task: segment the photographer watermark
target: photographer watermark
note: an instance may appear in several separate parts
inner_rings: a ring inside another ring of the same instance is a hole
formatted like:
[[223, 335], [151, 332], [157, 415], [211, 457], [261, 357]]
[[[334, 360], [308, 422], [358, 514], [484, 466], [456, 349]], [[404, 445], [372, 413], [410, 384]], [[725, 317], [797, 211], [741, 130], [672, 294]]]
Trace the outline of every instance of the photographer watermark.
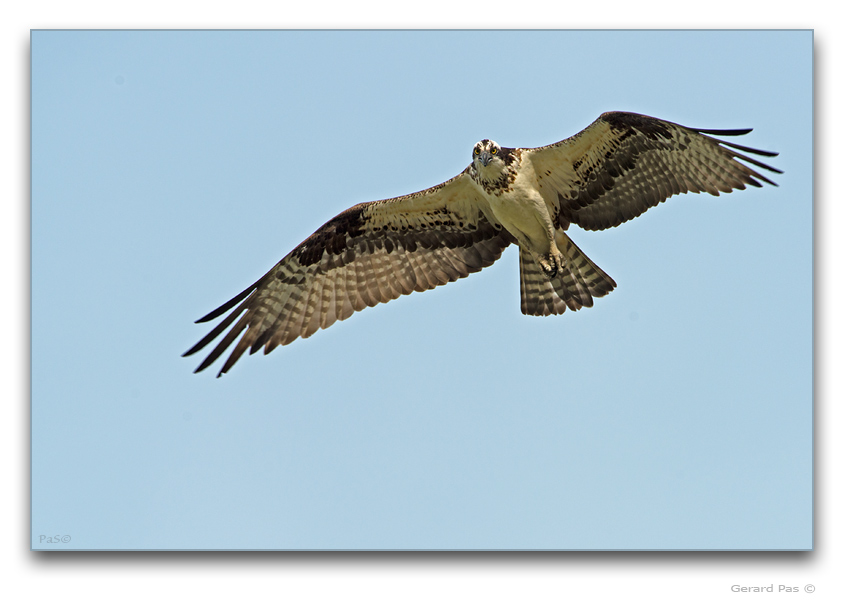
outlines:
[[737, 584], [731, 586], [731, 591], [741, 593], [801, 593], [799, 592], [811, 593], [815, 593], [815, 586], [811, 584], [800, 586], [777, 584], [771, 584], [764, 586], [744, 586]]
[[71, 542], [71, 535], [38, 535], [38, 544], [58, 544], [62, 543], [65, 544]]

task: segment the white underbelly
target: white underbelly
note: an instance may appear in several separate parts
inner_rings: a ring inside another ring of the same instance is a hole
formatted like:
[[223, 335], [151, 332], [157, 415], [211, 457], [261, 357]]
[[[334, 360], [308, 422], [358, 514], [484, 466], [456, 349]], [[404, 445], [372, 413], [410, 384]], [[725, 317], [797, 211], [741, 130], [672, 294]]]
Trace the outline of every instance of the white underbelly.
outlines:
[[489, 196], [489, 204], [497, 220], [519, 241], [520, 245], [535, 252], [544, 254], [549, 252], [553, 228], [547, 207], [539, 194], [520, 194], [511, 192], [496, 196]]

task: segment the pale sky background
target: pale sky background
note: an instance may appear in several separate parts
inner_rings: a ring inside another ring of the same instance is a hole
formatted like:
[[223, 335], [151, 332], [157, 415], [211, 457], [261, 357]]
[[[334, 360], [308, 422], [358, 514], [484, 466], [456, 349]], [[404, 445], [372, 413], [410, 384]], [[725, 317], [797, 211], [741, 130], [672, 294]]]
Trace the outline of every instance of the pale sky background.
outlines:
[[[32, 43], [32, 548], [56, 549], [40, 536], [71, 535], [60, 549], [809, 549], [812, 540], [812, 32], [334, 32], [34, 31]], [[271, 354], [246, 356], [224, 378], [192, 373], [202, 356], [179, 356], [211, 328], [192, 322], [247, 287], [326, 220], [357, 202], [409, 193], [442, 182], [467, 166], [474, 141], [487, 136], [506, 146], [538, 146], [575, 134], [606, 110], [632, 110], [700, 128], [755, 128], [736, 143], [783, 153], [768, 163], [784, 171], [772, 186], [725, 195], [681, 195], [612, 231], [570, 231], [575, 242], [619, 284], [593, 308], [546, 319], [520, 315], [517, 250], [470, 278], [379, 306]]]

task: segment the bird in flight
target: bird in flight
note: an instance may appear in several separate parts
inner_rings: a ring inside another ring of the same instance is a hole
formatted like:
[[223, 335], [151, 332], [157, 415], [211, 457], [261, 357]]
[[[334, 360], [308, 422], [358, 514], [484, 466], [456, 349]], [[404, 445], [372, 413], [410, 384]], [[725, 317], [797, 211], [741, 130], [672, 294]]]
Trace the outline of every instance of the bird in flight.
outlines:
[[213, 363], [241, 336], [217, 375], [227, 372], [248, 348], [251, 354], [263, 348], [264, 354], [351, 316], [355, 312], [418, 290], [423, 291], [463, 278], [494, 263], [511, 243], [519, 247], [521, 310], [526, 315], [546, 316], [593, 306], [593, 299], [608, 294], [617, 284], [576, 246], [566, 232], [571, 223], [587, 230], [605, 230], [632, 219], [674, 195], [687, 192], [717, 194], [773, 182], [740, 161], [776, 173], [783, 173], [746, 154], [774, 157], [777, 153], [754, 149], [711, 137], [745, 135], [752, 129], [724, 130], [695, 129], [636, 113], [607, 112], [577, 135], [553, 144], [536, 148], [508, 148], [486, 138], [474, 145], [471, 164], [450, 180], [422, 191], [394, 198], [357, 204], [327, 222], [248, 288], [196, 322], [205, 323], [232, 311], [182, 356], [193, 355], [227, 332], [196, 369], [198, 373]]

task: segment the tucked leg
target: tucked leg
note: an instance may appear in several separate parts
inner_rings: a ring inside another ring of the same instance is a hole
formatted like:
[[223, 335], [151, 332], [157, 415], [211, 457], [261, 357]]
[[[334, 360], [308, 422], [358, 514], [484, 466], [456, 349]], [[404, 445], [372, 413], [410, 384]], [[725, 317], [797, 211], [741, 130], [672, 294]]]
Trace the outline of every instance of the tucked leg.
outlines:
[[537, 255], [537, 261], [542, 269], [543, 272], [548, 279], [553, 279], [564, 266], [564, 258], [561, 252], [553, 245], [551, 252], [541, 255]]

